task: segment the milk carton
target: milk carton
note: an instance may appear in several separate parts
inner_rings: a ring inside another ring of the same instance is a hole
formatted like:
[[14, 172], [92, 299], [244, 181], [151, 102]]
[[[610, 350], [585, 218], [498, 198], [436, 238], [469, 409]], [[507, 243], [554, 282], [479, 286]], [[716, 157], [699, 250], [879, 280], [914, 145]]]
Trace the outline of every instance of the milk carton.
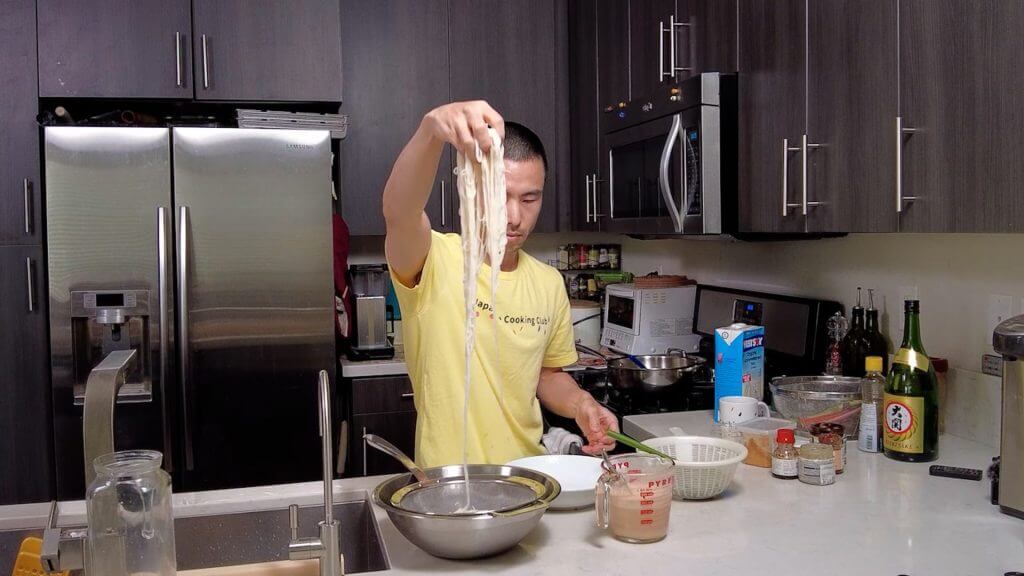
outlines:
[[738, 323], [715, 330], [715, 390], [714, 413], [715, 421], [719, 420], [719, 399], [724, 396], [747, 396], [762, 400], [764, 393], [764, 327]]

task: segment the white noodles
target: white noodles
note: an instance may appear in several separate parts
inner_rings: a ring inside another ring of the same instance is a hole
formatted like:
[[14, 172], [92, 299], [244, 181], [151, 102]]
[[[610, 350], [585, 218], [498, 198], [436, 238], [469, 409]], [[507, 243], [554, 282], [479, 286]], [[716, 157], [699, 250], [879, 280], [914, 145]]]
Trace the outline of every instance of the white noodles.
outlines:
[[[481, 264], [486, 256], [491, 268], [491, 314], [497, 323], [496, 294], [500, 268], [504, 257], [507, 240], [506, 192], [503, 155], [504, 151], [501, 139], [492, 127], [488, 131], [492, 144], [490, 150], [486, 155], [477, 147], [474, 159], [469, 159], [460, 151], [457, 156], [457, 185], [460, 202], [461, 241], [463, 256], [463, 277], [466, 318], [464, 424], [464, 441], [463, 456], [465, 489], [465, 503], [462, 512], [471, 510], [469, 493], [468, 464], [468, 408], [470, 399], [471, 361], [475, 343], [475, 330], [477, 279]], [[497, 325], [494, 329], [495, 349], [497, 354]]]

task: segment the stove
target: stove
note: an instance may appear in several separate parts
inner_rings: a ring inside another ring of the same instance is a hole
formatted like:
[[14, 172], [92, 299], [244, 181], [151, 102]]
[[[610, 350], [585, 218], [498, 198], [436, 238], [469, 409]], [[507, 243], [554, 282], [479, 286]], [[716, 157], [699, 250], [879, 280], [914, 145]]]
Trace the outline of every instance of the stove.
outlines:
[[578, 372], [573, 376], [583, 389], [589, 392], [595, 399], [618, 417], [621, 425], [621, 419], [628, 415], [713, 409], [714, 397], [714, 384], [710, 369], [702, 367], [687, 385], [678, 385], [656, 393], [639, 390], [626, 392], [615, 388], [609, 381], [605, 370], [589, 370]]

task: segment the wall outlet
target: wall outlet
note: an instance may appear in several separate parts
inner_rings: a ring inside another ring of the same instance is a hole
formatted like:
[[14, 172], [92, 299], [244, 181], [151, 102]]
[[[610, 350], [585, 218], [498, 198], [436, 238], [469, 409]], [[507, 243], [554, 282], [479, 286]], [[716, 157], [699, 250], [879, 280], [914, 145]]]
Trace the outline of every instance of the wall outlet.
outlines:
[[1013, 297], [1006, 295], [991, 295], [989, 305], [988, 330], [991, 331], [1001, 322], [1013, 316]]
[[1003, 361], [1001, 356], [993, 354], [984, 354], [982, 360], [982, 372], [985, 374], [1001, 378], [1003, 371]]

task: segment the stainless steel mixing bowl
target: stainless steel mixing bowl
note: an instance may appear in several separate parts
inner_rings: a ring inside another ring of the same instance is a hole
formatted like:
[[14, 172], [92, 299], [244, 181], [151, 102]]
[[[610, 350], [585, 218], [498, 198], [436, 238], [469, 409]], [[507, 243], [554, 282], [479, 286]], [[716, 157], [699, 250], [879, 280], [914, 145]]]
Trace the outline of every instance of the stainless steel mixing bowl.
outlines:
[[[545, 474], [520, 467], [496, 465], [468, 465], [470, 481], [501, 479], [514, 481], [521, 479], [538, 488], [537, 498], [523, 506], [500, 512], [455, 515], [443, 514], [427, 514], [406, 510], [391, 501], [395, 493], [416, 482], [409, 472], [386, 480], [377, 486], [373, 493], [374, 503], [386, 511], [393, 524], [412, 543], [434, 556], [455, 559], [477, 558], [496, 554], [513, 547], [535, 528], [548, 506], [560, 494], [560, 486], [555, 479]], [[463, 478], [463, 465], [427, 468], [424, 472], [431, 479], [438, 479], [442, 482], [461, 482]]]

